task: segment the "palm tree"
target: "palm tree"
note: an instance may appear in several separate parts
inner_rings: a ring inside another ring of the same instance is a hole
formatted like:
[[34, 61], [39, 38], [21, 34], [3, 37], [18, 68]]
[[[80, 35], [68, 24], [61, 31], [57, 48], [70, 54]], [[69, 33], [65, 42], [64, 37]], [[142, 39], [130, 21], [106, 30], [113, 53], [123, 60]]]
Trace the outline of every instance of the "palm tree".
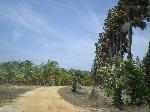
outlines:
[[149, 3], [149, 1], [147, 0], [135, 0], [137, 1], [131, 0], [119, 0], [119, 2], [117, 4], [119, 8], [119, 10], [125, 11], [126, 13], [126, 17], [125, 17], [129, 25], [128, 26], [128, 59], [132, 58], [131, 45], [132, 47], [132, 27], [138, 27], [142, 29], [143, 30], [144, 30], [146, 26], [146, 22], [144, 20], [150, 21], [149, 8], [148, 9]]

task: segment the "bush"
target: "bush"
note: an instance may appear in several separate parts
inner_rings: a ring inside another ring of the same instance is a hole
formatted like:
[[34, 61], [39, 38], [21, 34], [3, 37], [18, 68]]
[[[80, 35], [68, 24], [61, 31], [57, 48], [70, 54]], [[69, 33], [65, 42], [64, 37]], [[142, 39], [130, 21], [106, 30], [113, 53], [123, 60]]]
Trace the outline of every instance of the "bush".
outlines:
[[142, 104], [144, 102], [143, 100], [147, 94], [146, 93], [146, 88], [145, 78], [145, 74], [142, 69], [139, 63], [133, 60], [122, 60], [119, 58], [114, 57], [112, 60], [112, 62], [110, 66], [104, 67], [99, 70], [99, 75], [102, 75], [100, 76], [105, 77], [103, 81], [102, 87], [106, 90], [108, 90], [105, 92], [113, 93], [113, 103], [118, 107], [120, 107], [122, 104], [122, 98], [121, 93], [122, 95], [122, 90], [126, 90], [128, 95], [130, 96], [131, 100], [130, 104], [138, 105]]
[[145, 89], [146, 91], [145, 85], [145, 81], [144, 79], [145, 75], [143, 71], [138, 64], [134, 61], [130, 60], [126, 60], [125, 63], [126, 73], [124, 77], [125, 77], [126, 84], [126, 88], [128, 91], [131, 98], [131, 103], [137, 105], [141, 104], [142, 102], [142, 100], [145, 95]]
[[147, 87], [146, 91], [146, 95], [147, 94], [145, 98], [148, 103], [150, 104], [150, 87], [149, 89], [150, 83], [150, 41], [149, 43], [148, 50], [143, 60], [144, 71], [146, 75], [145, 78], [146, 84], [146, 89]]
[[113, 104], [118, 107], [119, 107], [123, 104], [122, 99], [122, 98], [121, 94], [123, 89], [124, 83], [124, 75], [125, 71], [124, 73], [125, 70], [124, 61], [123, 61], [120, 59], [115, 57], [112, 61], [111, 65], [107, 66], [108, 67], [103, 67], [99, 70], [99, 74], [103, 76], [101, 77], [105, 77], [103, 81], [103, 86], [106, 91], [108, 94], [111, 93], [110, 90], [112, 91], [113, 95]]

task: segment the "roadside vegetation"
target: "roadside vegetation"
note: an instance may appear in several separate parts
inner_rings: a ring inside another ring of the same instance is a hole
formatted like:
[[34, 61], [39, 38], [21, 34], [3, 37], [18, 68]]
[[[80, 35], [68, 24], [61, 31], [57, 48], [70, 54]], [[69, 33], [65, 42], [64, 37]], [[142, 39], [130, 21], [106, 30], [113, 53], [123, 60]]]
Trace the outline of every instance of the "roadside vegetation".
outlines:
[[18, 86], [4, 85], [0, 85], [0, 106], [2, 106], [13, 101], [14, 99], [18, 97], [22, 94], [35, 88], [36, 87], [30, 86]]
[[[134, 106], [136, 105], [123, 105], [125, 106], [121, 109], [119, 109], [112, 105], [112, 96], [108, 96], [105, 94], [107, 94], [104, 90], [100, 89], [97, 88], [96, 94], [93, 96], [91, 96], [92, 87], [87, 87], [83, 86], [81, 87], [77, 87], [77, 92], [74, 92], [76, 93], [70, 91], [70, 87], [66, 87], [59, 89], [59, 91], [58, 92], [61, 97], [72, 104], [76, 106], [78, 106], [82, 108], [88, 112], [149, 112], [150, 108], [148, 105]], [[124, 96], [126, 99], [127, 101], [127, 96], [124, 95]]]

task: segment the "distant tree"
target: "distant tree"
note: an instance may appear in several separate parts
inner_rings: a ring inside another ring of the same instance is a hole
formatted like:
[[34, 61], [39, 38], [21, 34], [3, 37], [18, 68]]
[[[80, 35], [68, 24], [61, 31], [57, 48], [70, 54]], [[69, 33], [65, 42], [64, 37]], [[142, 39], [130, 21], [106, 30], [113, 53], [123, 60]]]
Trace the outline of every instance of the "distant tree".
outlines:
[[60, 68], [58, 63], [55, 61], [47, 60], [49, 61], [45, 64], [38, 65], [31, 63], [33, 62], [29, 60], [21, 61], [14, 61], [15, 60], [11, 61], [5, 62], [0, 63], [0, 84], [7, 84], [5, 83], [12, 84], [16, 84], [23, 85], [21, 84], [39, 85], [53, 85], [57, 86], [61, 85], [65, 86], [67, 85], [71, 85], [72, 80], [71, 76], [72, 78], [74, 75], [74, 79], [76, 84], [78, 83], [81, 85], [90, 85], [91, 83], [91, 81], [90, 72], [81, 70], [74, 70], [76, 69], [67, 70], [63, 68]]
[[71, 89], [72, 92], [76, 92], [78, 90], [76, 89], [77, 83], [77, 77], [76, 70], [72, 69], [71, 68], [68, 72], [70, 76], [72, 88]]

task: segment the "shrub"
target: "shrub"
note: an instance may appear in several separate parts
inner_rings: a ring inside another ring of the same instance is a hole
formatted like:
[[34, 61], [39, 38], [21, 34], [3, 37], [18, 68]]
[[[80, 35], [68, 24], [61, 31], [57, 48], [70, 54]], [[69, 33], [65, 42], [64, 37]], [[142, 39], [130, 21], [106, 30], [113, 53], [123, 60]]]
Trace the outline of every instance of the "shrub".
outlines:
[[145, 74], [146, 74], [145, 78], [146, 84], [146, 94], [147, 94], [145, 98], [148, 103], [150, 104], [150, 87], [149, 89], [150, 83], [150, 41], [149, 44], [148, 50], [143, 60], [144, 70]]
[[119, 58], [114, 57], [112, 60], [112, 62], [109, 66], [105, 67], [102, 67], [99, 71], [99, 75], [103, 76], [105, 78], [103, 78], [104, 80], [102, 86], [105, 90], [108, 90], [105, 92], [112, 93], [113, 93], [113, 102], [115, 105], [115, 106], [119, 107], [123, 104], [122, 102], [122, 98], [121, 93], [122, 95], [122, 90], [126, 90], [131, 99], [131, 104], [138, 105], [142, 104], [143, 99], [146, 95], [146, 90], [145, 79], [145, 75], [142, 69], [141, 68], [140, 64], [133, 60], [122, 60]]
[[145, 95], [145, 81], [144, 79], [145, 75], [143, 71], [138, 64], [134, 61], [130, 60], [126, 60], [125, 63], [126, 72], [124, 78], [125, 76], [126, 88], [131, 98], [131, 103], [137, 105], [141, 104], [142, 102], [142, 100]]
[[104, 77], [105, 77], [103, 81], [103, 86], [105, 90], [107, 90], [108, 95], [110, 93], [111, 93], [112, 90], [113, 96], [113, 104], [118, 107], [119, 107], [123, 104], [122, 99], [121, 93], [122, 93], [124, 82], [123, 84], [124, 80], [124, 72], [125, 70], [124, 61], [121, 60], [121, 59], [114, 57], [116, 58], [112, 59], [112, 61], [111, 65], [107, 66], [108, 67], [103, 67], [99, 70], [99, 74], [103, 76]]

